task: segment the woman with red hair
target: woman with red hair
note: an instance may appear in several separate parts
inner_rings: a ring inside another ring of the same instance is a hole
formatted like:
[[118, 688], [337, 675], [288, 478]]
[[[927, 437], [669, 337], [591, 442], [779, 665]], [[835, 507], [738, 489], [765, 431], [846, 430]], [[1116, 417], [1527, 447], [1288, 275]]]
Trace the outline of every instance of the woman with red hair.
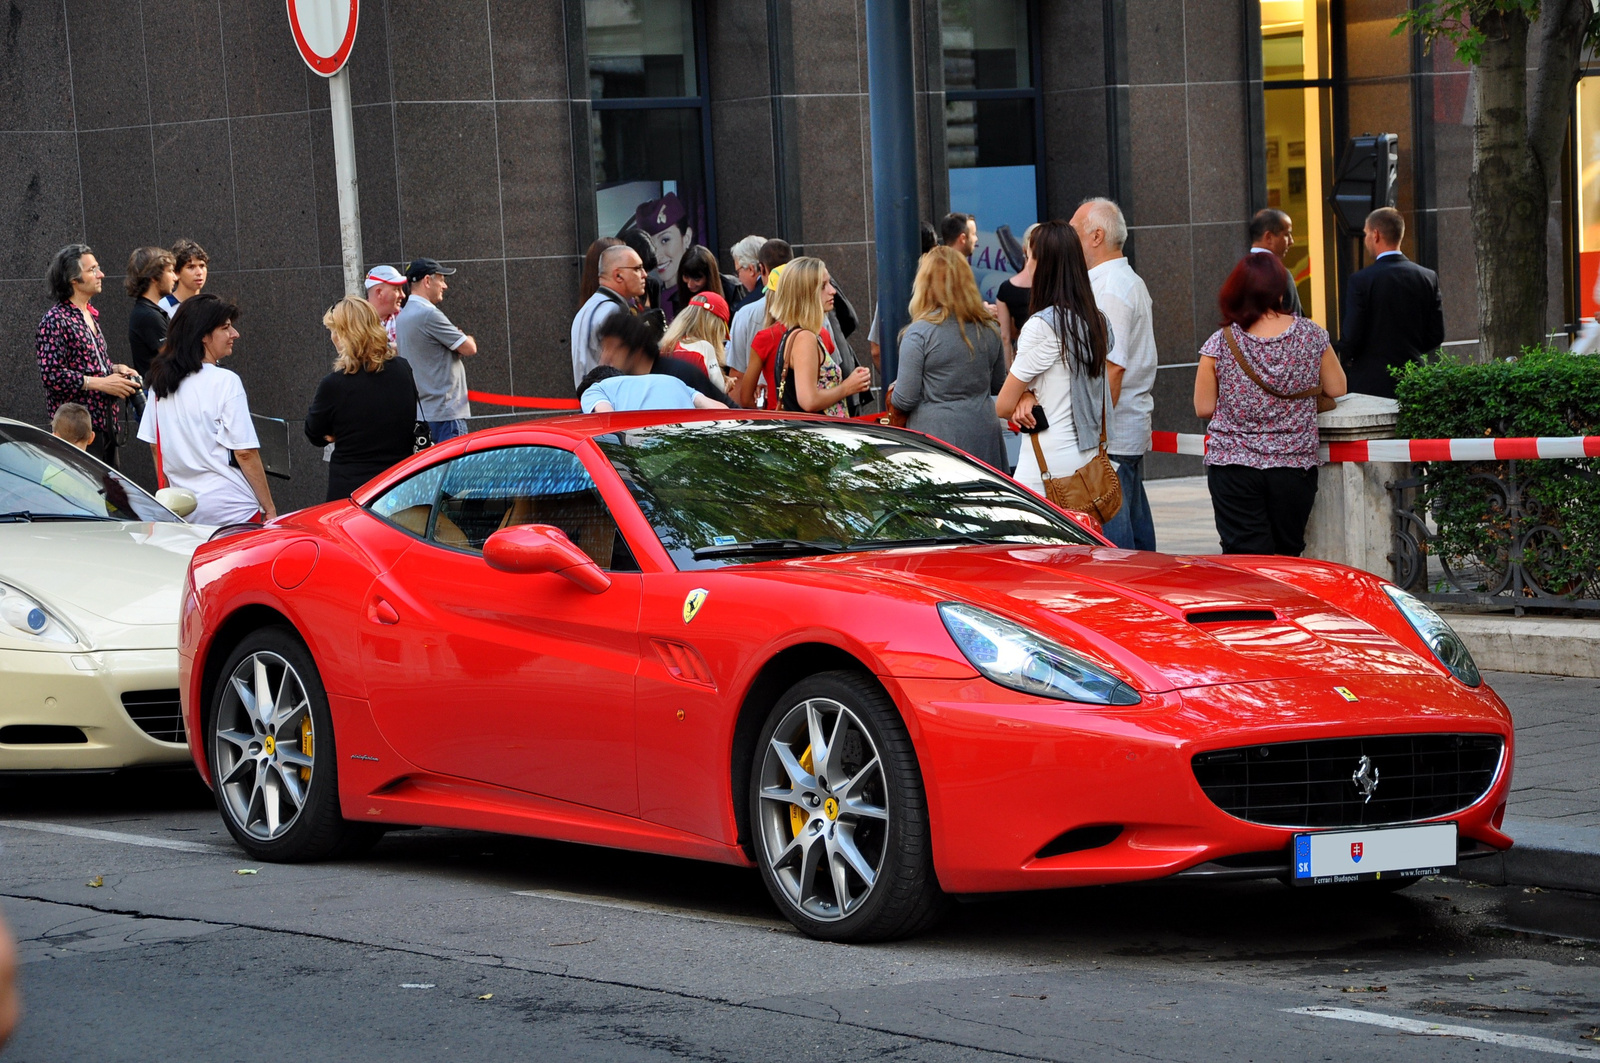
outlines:
[[1246, 254], [1229, 275], [1218, 296], [1223, 326], [1202, 345], [1194, 392], [1195, 414], [1210, 421], [1206, 457], [1207, 478], [1223, 553], [1301, 555], [1305, 546], [1305, 530], [1317, 491], [1318, 446], [1317, 395], [1336, 397], [1347, 393], [1347, 380], [1323, 328], [1311, 320], [1284, 312], [1282, 304], [1288, 280], [1285, 268], [1274, 254]]

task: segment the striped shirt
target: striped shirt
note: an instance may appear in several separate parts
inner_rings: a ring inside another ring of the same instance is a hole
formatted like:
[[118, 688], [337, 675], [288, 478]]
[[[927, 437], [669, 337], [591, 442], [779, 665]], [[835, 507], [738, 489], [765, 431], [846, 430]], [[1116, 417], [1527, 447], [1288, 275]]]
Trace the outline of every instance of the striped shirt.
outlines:
[[578, 310], [573, 320], [570, 339], [575, 389], [588, 373], [599, 366], [600, 345], [596, 337], [596, 332], [605, 319], [625, 307], [620, 298], [603, 287], [597, 290]]

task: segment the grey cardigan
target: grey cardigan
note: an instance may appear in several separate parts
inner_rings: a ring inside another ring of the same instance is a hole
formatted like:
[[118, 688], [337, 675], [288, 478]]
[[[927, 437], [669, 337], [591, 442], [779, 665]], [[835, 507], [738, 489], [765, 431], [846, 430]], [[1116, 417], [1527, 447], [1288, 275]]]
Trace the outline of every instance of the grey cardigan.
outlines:
[[[1114, 412], [1109, 383], [1109, 374], [1103, 371], [1097, 380], [1082, 372], [1071, 352], [1063, 352], [1071, 362], [1071, 398], [1074, 426], [1079, 450], [1097, 449], [1102, 429], [1102, 410], [1110, 420], [1105, 426], [1106, 436], [1110, 435]], [[1056, 307], [1047, 307], [1034, 317], [1040, 317], [1053, 333], [1059, 335], [1056, 331]], [[1110, 323], [1106, 322], [1108, 352], [1113, 344]]]

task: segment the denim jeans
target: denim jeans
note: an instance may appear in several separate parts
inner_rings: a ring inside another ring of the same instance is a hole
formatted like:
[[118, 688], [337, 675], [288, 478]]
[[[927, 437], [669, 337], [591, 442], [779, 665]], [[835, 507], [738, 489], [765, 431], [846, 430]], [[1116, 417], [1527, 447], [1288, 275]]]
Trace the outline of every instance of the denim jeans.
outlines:
[[1104, 526], [1104, 534], [1119, 548], [1155, 551], [1156, 543], [1152, 513], [1143, 487], [1142, 470], [1142, 456], [1121, 456], [1110, 453], [1109, 458], [1114, 463], [1123, 495], [1123, 506]]
[[432, 440], [436, 444], [442, 443], [458, 436], [466, 434], [470, 429], [465, 418], [445, 421], [428, 421], [427, 423]]

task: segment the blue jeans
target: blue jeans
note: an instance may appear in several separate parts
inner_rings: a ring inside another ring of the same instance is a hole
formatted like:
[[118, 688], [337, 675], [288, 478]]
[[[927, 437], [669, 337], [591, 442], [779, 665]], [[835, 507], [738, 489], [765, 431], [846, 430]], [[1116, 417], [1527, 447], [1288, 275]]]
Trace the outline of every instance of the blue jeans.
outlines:
[[439, 444], [461, 435], [467, 434], [469, 430], [466, 419], [456, 419], [445, 421], [428, 421], [427, 425], [433, 442]]
[[1119, 548], [1153, 551], [1157, 548], [1151, 510], [1143, 487], [1142, 470], [1142, 456], [1123, 456], [1109, 454], [1115, 466], [1123, 496], [1122, 508], [1104, 526], [1104, 534]]

